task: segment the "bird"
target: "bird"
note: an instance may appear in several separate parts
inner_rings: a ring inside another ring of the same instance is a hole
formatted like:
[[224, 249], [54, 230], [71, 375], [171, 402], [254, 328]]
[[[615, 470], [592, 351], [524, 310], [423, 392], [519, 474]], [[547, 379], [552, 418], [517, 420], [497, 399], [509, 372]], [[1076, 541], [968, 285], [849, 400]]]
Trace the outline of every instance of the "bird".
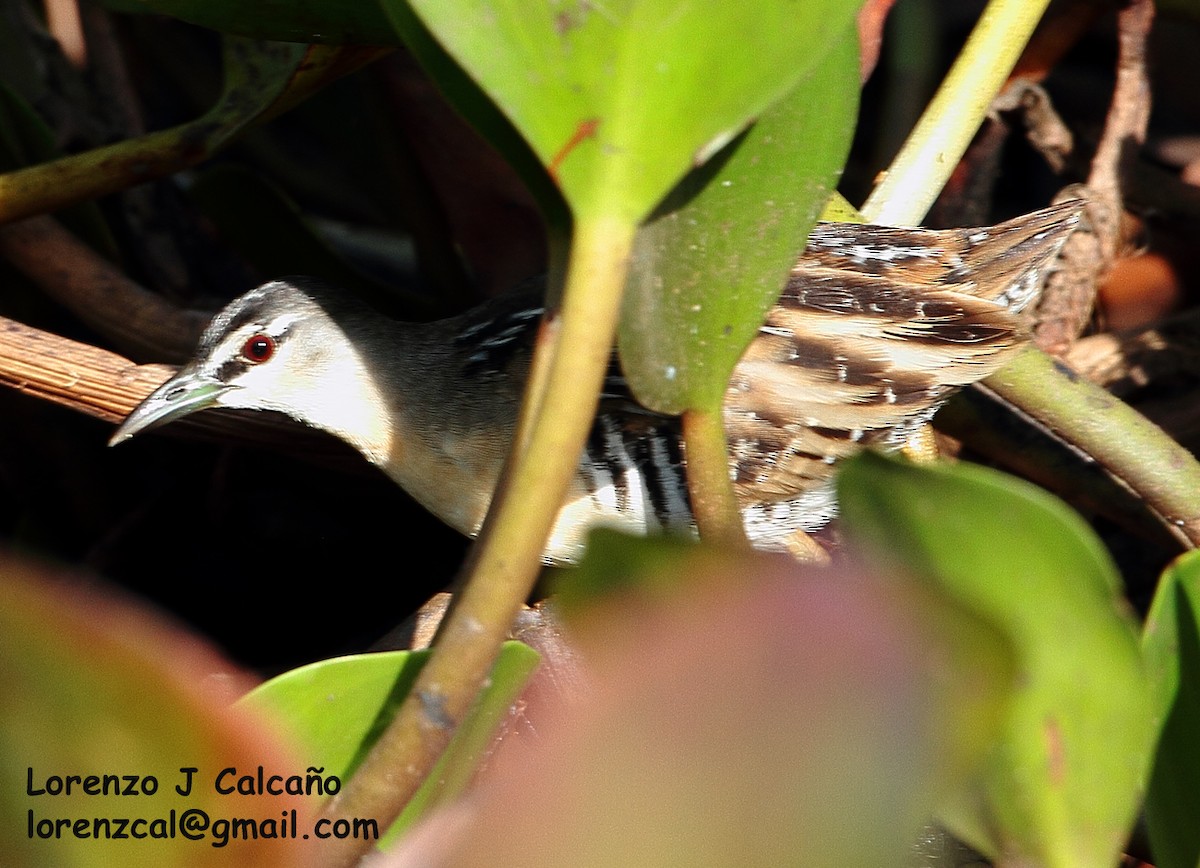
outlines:
[[[866, 447], [897, 451], [954, 391], [996, 372], [1030, 340], [1033, 308], [1060, 249], [1080, 220], [1081, 202], [1073, 199], [988, 228], [936, 230], [818, 222], [774, 305], [731, 374], [723, 405], [731, 480], [749, 541], [758, 549], [791, 551], [797, 534], [820, 529], [837, 514], [832, 479], [838, 461]], [[346, 441], [445, 523], [472, 537], [479, 531], [510, 445], [544, 302], [538, 291], [503, 294], [457, 316], [426, 324], [392, 320], [345, 291], [312, 277], [291, 277], [264, 283], [232, 301], [207, 325], [193, 359], [137, 406], [112, 434], [110, 445], [209, 407], [277, 411]], [[577, 563], [590, 529], [601, 524], [630, 532], [695, 535], [679, 419], [639, 405], [613, 353], [585, 449], [543, 554], [546, 564]]]

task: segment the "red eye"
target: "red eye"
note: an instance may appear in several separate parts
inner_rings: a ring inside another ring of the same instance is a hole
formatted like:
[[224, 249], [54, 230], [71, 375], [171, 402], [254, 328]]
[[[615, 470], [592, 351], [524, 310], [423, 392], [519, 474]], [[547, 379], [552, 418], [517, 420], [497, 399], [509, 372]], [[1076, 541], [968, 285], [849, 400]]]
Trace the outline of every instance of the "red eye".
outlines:
[[242, 349], [242, 354], [245, 359], [256, 364], [266, 362], [273, 356], [276, 346], [274, 339], [264, 334], [256, 334], [248, 339]]

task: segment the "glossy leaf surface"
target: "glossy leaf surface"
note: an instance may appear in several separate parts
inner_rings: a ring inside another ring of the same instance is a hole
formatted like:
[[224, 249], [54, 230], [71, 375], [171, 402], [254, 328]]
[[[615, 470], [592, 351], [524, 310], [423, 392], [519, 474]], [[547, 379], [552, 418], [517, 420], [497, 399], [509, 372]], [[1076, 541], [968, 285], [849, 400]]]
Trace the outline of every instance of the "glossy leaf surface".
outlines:
[[1116, 863], [1136, 813], [1152, 741], [1149, 691], [1132, 618], [1119, 594], [1115, 569], [1096, 537], [1076, 515], [1040, 489], [1000, 473], [968, 465], [918, 466], [866, 453], [849, 463], [838, 480], [846, 532], [883, 562], [936, 585], [1005, 630], [1017, 648], [1020, 684], [1008, 724], [985, 773], [946, 807], [943, 819], [954, 832], [992, 856], [1047, 866], [1109, 866]]
[[1200, 827], [1195, 820], [1200, 814], [1200, 623], [1200, 552], [1192, 552], [1179, 558], [1162, 576], [1144, 629], [1143, 644], [1155, 690], [1160, 739], [1147, 793], [1146, 822], [1156, 863], [1160, 868], [1193, 868], [1200, 863]]
[[687, 0], [622, 0], [601, 4], [570, 2], [556, 5], [534, 0], [465, 0], [455, 3], [419, 0], [412, 5], [432, 32], [510, 118], [557, 181], [576, 213], [604, 214], [631, 222], [643, 218], [691, 166], [702, 164], [809, 71], [851, 23], [857, 4], [836, 0], [799, 4], [780, 2], [736, 4]]
[[792, 92], [778, 102], [708, 164], [688, 174], [638, 233], [625, 297], [619, 343], [623, 369], [640, 401], [657, 411], [678, 414], [689, 408], [718, 404], [735, 364], [779, 293], [841, 169], [852, 136], [858, 104], [858, 36], [851, 27], [832, 43], [827, 55]]
[[[250, 693], [243, 703], [272, 717], [324, 772], [348, 779], [395, 714], [428, 657], [428, 652], [395, 651], [345, 657], [317, 662], [280, 675]], [[509, 642], [504, 645], [489, 682], [469, 719], [460, 726], [452, 743], [420, 792], [390, 830], [379, 829], [383, 841], [400, 834], [435, 803], [456, 793], [468, 780], [499, 721], [505, 716], [539, 660], [536, 652], [521, 643]]]

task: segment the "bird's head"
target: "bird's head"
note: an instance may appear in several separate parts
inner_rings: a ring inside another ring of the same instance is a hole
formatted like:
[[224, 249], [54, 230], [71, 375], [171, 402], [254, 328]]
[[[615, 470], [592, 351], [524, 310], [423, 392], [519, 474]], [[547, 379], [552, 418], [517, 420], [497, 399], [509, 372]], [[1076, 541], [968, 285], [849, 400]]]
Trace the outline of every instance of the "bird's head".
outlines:
[[362, 342], [369, 339], [370, 324], [379, 320], [363, 306], [317, 281], [303, 277], [269, 282], [235, 299], [214, 318], [204, 332], [194, 359], [139, 404], [112, 435], [110, 445], [204, 409], [219, 407], [278, 411], [343, 438], [372, 458], [388, 454], [387, 412], [376, 372], [363, 358]]

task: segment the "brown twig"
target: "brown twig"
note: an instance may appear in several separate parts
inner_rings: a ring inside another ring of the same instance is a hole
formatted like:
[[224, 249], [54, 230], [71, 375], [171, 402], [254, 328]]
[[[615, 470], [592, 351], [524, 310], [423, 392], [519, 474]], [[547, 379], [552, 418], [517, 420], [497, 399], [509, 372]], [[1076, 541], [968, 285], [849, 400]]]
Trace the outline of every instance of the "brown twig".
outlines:
[[[1086, 192], [1085, 231], [1077, 232], [1064, 248], [1058, 273], [1049, 278], [1039, 309], [1034, 341], [1041, 349], [1059, 356], [1080, 336], [1090, 319], [1098, 283], [1111, 267], [1117, 252], [1123, 201], [1123, 187], [1146, 137], [1151, 99], [1146, 60], [1146, 44], [1154, 16], [1153, 0], [1132, 0], [1118, 11], [1119, 51], [1112, 103], [1091, 166]], [[1063, 195], [1080, 196], [1080, 190], [1069, 190]]]
[[47, 400], [106, 421], [118, 422], [155, 388], [170, 376], [174, 369], [166, 365], [137, 365], [116, 354], [32, 328], [12, 320], [0, 318], [0, 384], [37, 398]]
[[139, 358], [180, 363], [189, 359], [212, 313], [180, 310], [160, 296], [143, 288], [49, 217], [35, 217], [0, 227], [0, 254], [39, 286], [52, 298], [123, 350]]
[[[0, 385], [108, 422], [117, 423], [174, 372], [174, 366], [159, 364], [139, 365], [117, 354], [0, 317]], [[350, 467], [366, 467], [357, 454], [336, 439], [303, 426], [277, 413], [217, 410], [182, 419], [164, 429], [165, 435], [246, 443], [269, 444], [310, 460]]]
[[1147, 66], [1147, 42], [1154, 18], [1154, 0], [1132, 0], [1118, 12], [1118, 57], [1113, 99], [1102, 136], [1094, 157], [1088, 183], [1096, 193], [1119, 204], [1123, 181], [1145, 141], [1151, 106], [1151, 94]]
[[1057, 175], [1063, 172], [1074, 149], [1074, 138], [1071, 131], [1056, 110], [1048, 93], [1040, 84], [1028, 79], [1013, 79], [993, 103], [993, 110], [1000, 112], [1018, 112], [1025, 127], [1026, 139]]
[[1123, 399], [1127, 399], [1141, 391], [1157, 387], [1171, 390], [1177, 398], [1181, 383], [1200, 385], [1200, 310], [1192, 310], [1149, 328], [1130, 332], [1099, 334], [1082, 339], [1073, 346], [1065, 358], [1076, 370]]

